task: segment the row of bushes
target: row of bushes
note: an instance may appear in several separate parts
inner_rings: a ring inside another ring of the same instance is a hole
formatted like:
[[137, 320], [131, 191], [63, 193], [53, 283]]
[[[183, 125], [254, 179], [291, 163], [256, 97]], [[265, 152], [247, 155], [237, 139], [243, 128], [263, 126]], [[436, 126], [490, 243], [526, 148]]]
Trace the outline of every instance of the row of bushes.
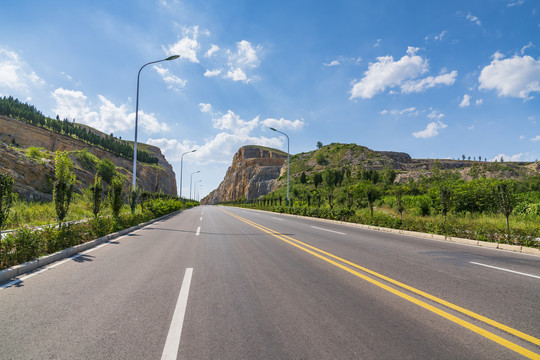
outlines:
[[0, 241], [0, 270], [22, 263], [33, 260], [39, 257], [59, 251], [101, 237], [110, 233], [122, 230], [170, 213], [175, 211], [194, 206], [196, 203], [184, 203], [180, 200], [168, 199], [153, 199], [145, 202], [143, 211], [134, 213], [125, 212], [116, 217], [97, 217], [84, 222], [43, 227], [42, 229], [35, 229], [24, 227], [12, 233], [5, 234]]
[[396, 229], [443, 235], [485, 241], [511, 244], [532, 247], [540, 247], [537, 237], [540, 236], [540, 224], [528, 222], [522, 225], [514, 225], [510, 234], [507, 233], [507, 229], [503, 221], [490, 221], [490, 217], [479, 215], [470, 215], [469, 217], [449, 215], [446, 220], [443, 216], [422, 217], [414, 216], [407, 216], [402, 219], [382, 211], [374, 211], [372, 216], [369, 209], [353, 210], [346, 208], [335, 208], [291, 207], [281, 206], [261, 207], [251, 206], [274, 212], [322, 218]]

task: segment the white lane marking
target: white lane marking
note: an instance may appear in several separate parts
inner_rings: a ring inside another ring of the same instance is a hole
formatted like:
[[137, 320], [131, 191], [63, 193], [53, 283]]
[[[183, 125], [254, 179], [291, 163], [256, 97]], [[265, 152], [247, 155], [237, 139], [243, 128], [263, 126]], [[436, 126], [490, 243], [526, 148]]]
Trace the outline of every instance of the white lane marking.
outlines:
[[281, 221], [285, 220], [284, 219], [273, 217], [270, 218]]
[[[0, 290], [7, 288], [24, 281], [34, 276], [42, 273], [49, 270], [75, 259], [109, 244], [111, 242], [108, 241], [95, 247], [82, 252], [63, 260], [57, 262], [50, 266], [45, 267], [40, 270], [33, 272], [18, 279], [12, 281], [1, 286], [0, 285]], [[113, 240], [118, 240], [124, 236], [121, 237]]]
[[187, 268], [185, 274], [180, 291], [171, 323], [161, 358], [161, 360], [176, 359], [180, 343], [180, 341], [187, 304], [190, 286], [193, 270], [193, 268]]
[[201, 215], [200, 220], [201, 222], [203, 218], [203, 217]]
[[199, 236], [200, 234], [201, 227], [199, 226], [196, 231], [196, 236]]
[[342, 235], [346, 235], [346, 233], [335, 231], [331, 230], [318, 227], [312, 226], [309, 227], [319, 230], [321, 230], [334, 233]]
[[469, 263], [473, 264], [486, 267], [504, 271], [513, 273], [526, 276], [535, 278], [540, 279], [540, 276], [538, 276], [530, 274], [520, 272], [502, 268], [475, 262], [471, 262]]

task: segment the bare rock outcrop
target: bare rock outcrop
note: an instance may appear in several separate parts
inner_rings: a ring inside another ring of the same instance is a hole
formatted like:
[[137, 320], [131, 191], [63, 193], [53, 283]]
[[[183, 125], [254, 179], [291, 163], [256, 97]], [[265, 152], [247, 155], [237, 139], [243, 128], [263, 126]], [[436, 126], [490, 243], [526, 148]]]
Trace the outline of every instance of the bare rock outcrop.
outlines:
[[202, 204], [216, 204], [222, 202], [233, 201], [243, 197], [250, 199], [254, 199], [271, 192], [277, 179], [280, 175], [283, 165], [286, 164], [287, 154], [281, 151], [257, 146], [244, 146], [234, 155], [232, 163], [219, 187], [201, 201]]
[[[31, 147], [42, 148], [50, 152], [61, 151], [74, 151], [86, 149], [90, 153], [101, 159], [106, 158], [112, 161], [120, 173], [131, 179], [132, 175], [132, 160], [117, 156], [110, 152], [69, 136], [60, 134], [11, 118], [0, 116], [0, 170], [9, 173], [15, 180], [14, 189], [22, 198], [30, 200], [52, 200], [52, 186], [54, 179], [54, 161], [50, 159], [32, 159], [25, 156], [24, 152], [11, 148], [8, 144], [16, 144], [18, 148], [25, 149]], [[160, 191], [166, 194], [177, 195], [176, 179], [174, 171], [161, 152], [159, 148], [144, 144], [144, 150], [157, 157], [159, 166], [146, 164], [139, 162], [137, 166], [137, 184], [142, 189], [154, 192]], [[70, 156], [76, 166], [75, 173], [78, 181], [77, 190], [79, 192], [93, 182], [95, 173], [84, 169], [74, 156]]]

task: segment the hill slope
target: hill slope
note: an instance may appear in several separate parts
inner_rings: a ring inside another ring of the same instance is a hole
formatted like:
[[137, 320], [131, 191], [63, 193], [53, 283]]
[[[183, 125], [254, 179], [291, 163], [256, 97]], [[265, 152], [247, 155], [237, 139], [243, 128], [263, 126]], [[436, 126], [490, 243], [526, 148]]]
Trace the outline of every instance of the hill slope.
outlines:
[[[25, 122], [4, 116], [0, 116], [0, 169], [11, 175], [15, 180], [15, 190], [22, 198], [32, 200], [44, 200], [48, 201], [52, 199], [52, 183], [54, 179], [54, 166], [52, 158], [53, 153], [58, 150], [70, 152], [70, 157], [74, 164], [78, 183], [77, 190], [79, 192], [93, 182], [96, 169], [81, 162], [77, 155], [77, 151], [85, 150], [99, 159], [107, 158], [114, 163], [119, 173], [131, 179], [132, 160], [116, 155], [111, 152], [78, 139], [29, 124]], [[140, 188], [152, 192], [160, 191], [172, 195], [177, 195], [175, 172], [157, 147], [145, 145], [145, 150], [157, 158], [157, 164], [151, 165], [138, 162], [137, 173], [137, 182]], [[41, 156], [32, 158], [27, 156], [24, 150], [31, 147], [42, 148]]]

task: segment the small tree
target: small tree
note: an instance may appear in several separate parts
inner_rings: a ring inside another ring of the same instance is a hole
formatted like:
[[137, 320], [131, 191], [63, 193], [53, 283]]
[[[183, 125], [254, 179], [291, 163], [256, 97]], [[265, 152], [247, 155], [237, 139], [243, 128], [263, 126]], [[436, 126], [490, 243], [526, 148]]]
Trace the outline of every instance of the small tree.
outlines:
[[116, 168], [114, 164], [109, 159], [105, 158], [103, 158], [98, 162], [97, 167], [96, 165], [98, 175], [105, 181], [110, 184], [112, 180], [116, 173]]
[[0, 241], [1, 239], [1, 231], [9, 215], [9, 214], [13, 199], [12, 193], [12, 189], [14, 181], [12, 177], [6, 174], [0, 172]]
[[73, 164], [66, 152], [57, 151], [55, 159], [55, 179], [53, 193], [53, 198], [58, 221], [61, 223], [67, 215], [72, 198], [76, 179], [75, 174], [72, 173]]
[[321, 183], [322, 183], [323, 179], [321, 174], [319, 173], [317, 173], [313, 175], [313, 182], [316, 189]]
[[516, 199], [514, 194], [514, 190], [513, 183], [509, 181], [505, 181], [497, 184], [497, 199], [498, 205], [500, 210], [506, 218], [507, 232], [507, 240], [510, 233], [509, 221], [509, 217], [512, 212], [514, 207], [516, 203]]
[[317, 147], [317, 149], [321, 149], [323, 146], [322, 142], [320, 141], [318, 141], [316, 145]]
[[404, 208], [402, 196], [404, 191], [402, 186], [398, 186], [394, 191], [394, 194], [396, 198], [396, 208], [397, 210], [400, 214], [400, 219], [403, 220], [403, 215]]
[[371, 217], [373, 217], [374, 204], [377, 199], [378, 199], [380, 195], [377, 188], [374, 186], [368, 186], [366, 189], [366, 198], [368, 202], [368, 205], [370, 209]]
[[444, 185], [440, 187], [439, 192], [439, 197], [441, 205], [441, 211], [444, 217], [444, 224], [446, 225], [447, 214], [450, 209], [452, 205], [452, 200], [453, 194], [452, 190], [448, 187]]
[[307, 182], [307, 177], [305, 173], [306, 172], [302, 172], [300, 176], [300, 183], [302, 184], [306, 184]]
[[109, 188], [108, 198], [111, 209], [112, 214], [115, 219], [118, 219], [123, 204], [122, 197], [123, 182], [117, 175], [111, 180], [111, 184]]
[[103, 187], [102, 182], [100, 177], [96, 174], [94, 183], [90, 187], [91, 194], [91, 198], [93, 205], [93, 211], [94, 217], [96, 217], [97, 218], [101, 209], [103, 194]]

